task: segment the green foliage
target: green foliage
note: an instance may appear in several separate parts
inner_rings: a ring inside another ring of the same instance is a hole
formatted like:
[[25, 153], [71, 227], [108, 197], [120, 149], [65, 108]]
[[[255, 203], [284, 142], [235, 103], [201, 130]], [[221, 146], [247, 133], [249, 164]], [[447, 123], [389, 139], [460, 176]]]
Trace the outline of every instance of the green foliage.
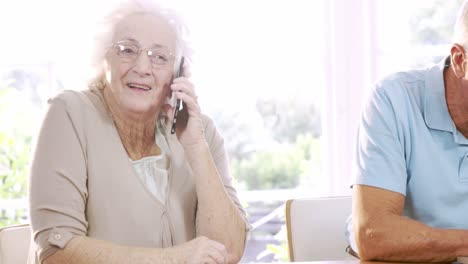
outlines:
[[2, 209], [0, 213], [0, 228], [2, 227], [20, 224], [24, 223], [26, 218], [27, 218], [27, 214], [26, 209], [17, 209], [9, 211]]
[[248, 190], [257, 190], [276, 189], [295, 188], [300, 182], [302, 177], [310, 177], [311, 168], [313, 160], [320, 156], [319, 141], [310, 134], [297, 136], [296, 144], [293, 147], [285, 144], [278, 144], [275, 148], [257, 152], [246, 158], [242, 159], [234, 159], [231, 164], [234, 177], [239, 181], [245, 183]]
[[281, 244], [279, 245], [269, 244], [266, 246], [266, 250], [272, 254], [274, 255], [275, 260], [284, 261], [286, 262], [289, 261], [289, 257], [288, 246], [287, 242], [281, 242]]
[[[19, 93], [15, 89], [4, 88], [0, 90], [0, 119], [4, 121], [0, 125], [0, 200], [9, 200], [25, 198], [27, 193], [27, 172], [29, 164], [31, 145], [34, 122], [31, 113], [37, 113], [37, 110], [32, 112], [32, 106], [23, 100]], [[26, 218], [26, 214], [25, 209], [8, 210], [5, 208], [0, 208], [0, 227], [20, 223], [22, 219]]]
[[[274, 237], [278, 244], [267, 244], [265, 249], [258, 257], [262, 258], [261, 257], [269, 255], [273, 255], [273, 260], [278, 261], [285, 262], [290, 261], [289, 256], [289, 248], [288, 246], [286, 224], [283, 224], [280, 230]], [[283, 223], [285, 221], [285, 217], [284, 213], [278, 216], [283, 220]]]
[[299, 180], [300, 166], [300, 162], [295, 152], [288, 150], [274, 150], [270, 151], [265, 151], [254, 153], [250, 159], [238, 160], [233, 160], [233, 173], [240, 181], [244, 181], [247, 183], [248, 189], [253, 190], [283, 188], [288, 188], [296, 186]]
[[304, 98], [293, 97], [281, 100], [275, 99], [258, 99], [256, 106], [258, 112], [262, 117], [265, 128], [272, 132], [274, 140], [283, 143], [293, 143], [299, 135], [311, 134], [315, 137], [319, 137], [321, 134], [321, 122], [320, 113], [316, 106], [309, 100], [304, 100]]
[[248, 115], [238, 112], [230, 112], [220, 108], [213, 111], [212, 116], [216, 123], [216, 125], [219, 129], [225, 140], [224, 144], [229, 154], [230, 158], [235, 159], [239, 159], [248, 155], [256, 148], [256, 144], [261, 136], [255, 135], [262, 129], [261, 124], [261, 117], [258, 115], [249, 113]]
[[31, 139], [31, 137], [15, 137], [4, 131], [0, 131], [0, 198], [5, 199], [16, 199], [26, 197], [26, 180], [27, 168], [29, 160], [29, 154]]
[[453, 29], [458, 11], [464, 1], [462, 0], [454, 0], [450, 1], [442, 0], [434, 0], [433, 3], [417, 9], [409, 22], [409, 25], [412, 30], [413, 42], [417, 44], [447, 44], [452, 40]]

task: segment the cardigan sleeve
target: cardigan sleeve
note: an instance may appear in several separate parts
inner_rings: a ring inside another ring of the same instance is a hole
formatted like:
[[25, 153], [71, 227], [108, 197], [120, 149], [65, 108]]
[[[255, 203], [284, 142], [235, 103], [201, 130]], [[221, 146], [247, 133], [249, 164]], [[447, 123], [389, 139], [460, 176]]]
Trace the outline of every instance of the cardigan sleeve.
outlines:
[[205, 136], [210, 148], [211, 154], [213, 158], [215, 165], [222, 180], [226, 191], [233, 202], [239, 210], [246, 224], [246, 229], [247, 231], [251, 229], [250, 225], [247, 218], [246, 213], [241, 204], [237, 195], [236, 189], [233, 186], [232, 181], [232, 177], [230, 171], [228, 154], [224, 146], [224, 139], [218, 131], [213, 121], [209, 117], [204, 116], [205, 122]]
[[87, 177], [86, 154], [84, 149], [83, 134], [79, 131], [83, 131], [80, 111], [70, 111], [76, 103], [76, 97], [71, 91], [60, 95], [53, 99], [49, 100], [49, 107], [38, 136], [33, 156], [30, 172], [30, 185], [29, 190], [31, 227], [33, 234], [37, 264], [41, 262], [60, 248], [64, 248], [71, 239], [76, 236], [83, 236], [87, 234], [87, 221], [85, 215], [87, 196]]

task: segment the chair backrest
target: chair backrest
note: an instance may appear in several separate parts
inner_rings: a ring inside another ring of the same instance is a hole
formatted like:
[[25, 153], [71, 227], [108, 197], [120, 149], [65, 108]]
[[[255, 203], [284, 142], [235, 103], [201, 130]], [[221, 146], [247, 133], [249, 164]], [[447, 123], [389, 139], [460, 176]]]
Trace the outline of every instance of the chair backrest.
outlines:
[[298, 199], [288, 200], [286, 204], [286, 218], [290, 261], [310, 261], [337, 260], [356, 259], [348, 255], [345, 250], [347, 246], [344, 233], [346, 220], [351, 212], [351, 195], [344, 197], [336, 197], [309, 199]]
[[30, 225], [18, 225], [16, 226], [11, 226], [0, 229], [0, 264], [26, 264], [27, 262], [31, 236]]

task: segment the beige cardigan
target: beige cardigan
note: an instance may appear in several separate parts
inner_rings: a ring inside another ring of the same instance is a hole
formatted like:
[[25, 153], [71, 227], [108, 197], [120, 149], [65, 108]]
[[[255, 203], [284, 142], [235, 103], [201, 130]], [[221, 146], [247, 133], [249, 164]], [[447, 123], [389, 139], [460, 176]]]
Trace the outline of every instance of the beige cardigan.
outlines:
[[[119, 136], [112, 119], [105, 106], [101, 92], [97, 90], [80, 91], [66, 91], [49, 101], [50, 105], [39, 134], [30, 172], [30, 214], [33, 236], [34, 256], [29, 255], [30, 263], [41, 263], [43, 259], [63, 247], [75, 236], [86, 236], [108, 241], [121, 245], [147, 247], [169, 247], [191, 240], [196, 236], [195, 221], [197, 206], [197, 197], [191, 170], [185, 159], [183, 149], [175, 135], [166, 132], [168, 142], [171, 152], [171, 164], [169, 170], [168, 194], [165, 204], [160, 203], [146, 188], [134, 171]], [[227, 192], [245, 217], [245, 213], [240, 204], [235, 190], [232, 185], [227, 156], [222, 138], [209, 118], [204, 117], [206, 139], [210, 147], [212, 156]]]

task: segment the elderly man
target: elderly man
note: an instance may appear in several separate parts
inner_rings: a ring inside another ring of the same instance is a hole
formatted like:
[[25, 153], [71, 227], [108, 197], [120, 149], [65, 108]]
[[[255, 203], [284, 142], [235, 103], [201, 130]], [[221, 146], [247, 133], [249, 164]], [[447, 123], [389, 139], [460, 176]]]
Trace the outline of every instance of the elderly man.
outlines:
[[378, 83], [363, 112], [359, 132], [355, 166], [356, 170], [353, 188], [353, 209], [352, 218], [348, 222], [348, 237], [352, 249], [364, 260], [428, 262], [453, 261], [459, 256], [468, 256], [468, 54], [468, 0], [460, 10], [455, 27], [454, 40], [449, 57], [439, 64], [426, 69], [403, 72], [392, 75]]

